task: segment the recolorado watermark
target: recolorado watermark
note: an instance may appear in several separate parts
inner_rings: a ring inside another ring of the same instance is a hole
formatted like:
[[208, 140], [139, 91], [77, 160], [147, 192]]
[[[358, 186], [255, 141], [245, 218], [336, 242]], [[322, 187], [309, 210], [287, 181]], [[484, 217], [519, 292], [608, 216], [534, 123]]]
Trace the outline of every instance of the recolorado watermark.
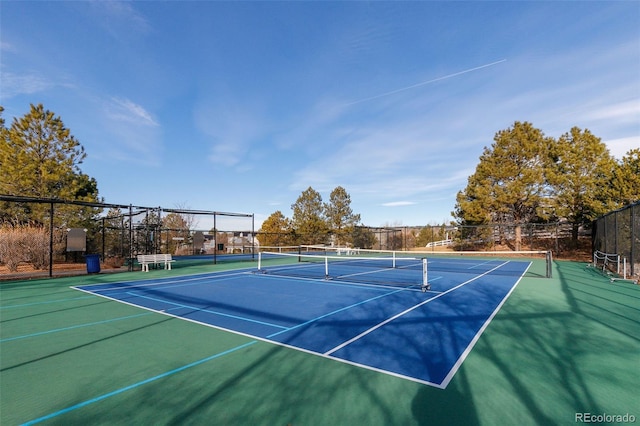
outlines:
[[591, 413], [585, 412], [581, 413], [575, 412], [575, 422], [578, 423], [636, 423], [636, 416], [632, 414], [627, 413], [623, 414]]

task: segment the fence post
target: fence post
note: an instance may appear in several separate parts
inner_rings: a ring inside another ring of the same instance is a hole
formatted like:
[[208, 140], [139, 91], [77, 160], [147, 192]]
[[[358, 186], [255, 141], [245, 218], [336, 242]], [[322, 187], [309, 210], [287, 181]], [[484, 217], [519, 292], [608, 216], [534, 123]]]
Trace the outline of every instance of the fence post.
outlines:
[[130, 203], [129, 208], [129, 263], [129, 271], [133, 271], [134, 253], [133, 230], [132, 222], [133, 218], [132, 210], [132, 206]]
[[217, 265], [217, 256], [218, 242], [217, 237], [218, 235], [216, 211], [213, 215], [214, 223], [214, 250], [213, 263]]
[[631, 277], [635, 276], [635, 270], [636, 258], [635, 249], [636, 243], [638, 239], [635, 234], [637, 230], [636, 227], [636, 218], [635, 211], [638, 205], [631, 207], [630, 215], [631, 233], [630, 262], [631, 260]]
[[613, 253], [620, 253], [619, 248], [619, 242], [618, 221], [618, 212], [614, 212], [614, 248]]
[[53, 227], [54, 223], [53, 219], [54, 215], [54, 204], [52, 201], [50, 204], [50, 215], [49, 250], [49, 277], [51, 278], [53, 275]]

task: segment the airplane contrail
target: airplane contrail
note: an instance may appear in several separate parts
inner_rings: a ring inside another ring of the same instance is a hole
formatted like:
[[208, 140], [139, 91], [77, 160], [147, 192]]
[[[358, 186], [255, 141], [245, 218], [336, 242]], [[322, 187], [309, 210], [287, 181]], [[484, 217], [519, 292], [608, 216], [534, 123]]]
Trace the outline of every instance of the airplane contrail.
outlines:
[[501, 63], [506, 62], [506, 58], [501, 60], [465, 70], [447, 75], [423, 82], [377, 95], [355, 101], [345, 104], [348, 106], [376, 99], [394, 94], [411, 89], [429, 84], [451, 78], [464, 74], [478, 70], [496, 65]]

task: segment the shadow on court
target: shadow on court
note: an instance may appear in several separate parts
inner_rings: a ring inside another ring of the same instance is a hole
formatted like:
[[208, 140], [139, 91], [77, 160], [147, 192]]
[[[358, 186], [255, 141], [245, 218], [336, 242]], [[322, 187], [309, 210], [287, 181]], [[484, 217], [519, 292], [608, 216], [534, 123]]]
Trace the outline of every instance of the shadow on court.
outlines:
[[[0, 339], [35, 334], [31, 337], [0, 343], [0, 423], [13, 426], [54, 414], [42, 424], [100, 424], [353, 425], [502, 425], [573, 424], [576, 412], [632, 414], [639, 418], [635, 372], [640, 351], [640, 287], [625, 283], [612, 283], [585, 270], [584, 264], [556, 261], [553, 280], [524, 278], [482, 335], [446, 389], [440, 389], [298, 351], [99, 298], [73, 300], [79, 293], [67, 287], [114, 279], [100, 276], [0, 285]], [[432, 344], [445, 345], [444, 337], [454, 326], [441, 317], [442, 336]], [[398, 327], [395, 338], [411, 341]], [[48, 302], [52, 303], [15, 308], [11, 305]], [[131, 274], [127, 279], [143, 279], [151, 275]], [[464, 313], [469, 307], [460, 304], [457, 309]], [[61, 332], [36, 335], [54, 329]]]

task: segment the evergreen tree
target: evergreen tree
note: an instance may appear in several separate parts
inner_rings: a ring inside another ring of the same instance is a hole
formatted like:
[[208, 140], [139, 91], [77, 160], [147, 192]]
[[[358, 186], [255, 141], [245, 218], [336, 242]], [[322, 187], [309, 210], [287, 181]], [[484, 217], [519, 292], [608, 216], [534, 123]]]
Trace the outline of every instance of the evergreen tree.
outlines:
[[348, 243], [353, 243], [352, 238], [354, 227], [360, 223], [360, 215], [352, 212], [351, 205], [351, 197], [343, 187], [337, 186], [331, 193], [329, 203], [324, 204], [324, 210], [328, 225], [335, 238], [338, 245], [342, 245]]
[[4, 111], [4, 107], [0, 106], [0, 136], [2, 141], [3, 141], [8, 138], [8, 133], [7, 135], [8, 130], [6, 129], [4, 117], [3, 119], [2, 114]]
[[[0, 193], [5, 194], [41, 198], [51, 198], [92, 202], [98, 201], [97, 181], [82, 173], [79, 167], [86, 155], [82, 146], [65, 126], [61, 119], [52, 112], [44, 109], [43, 104], [36, 105], [31, 105], [30, 112], [20, 118], [15, 118], [10, 128], [6, 129], [2, 120], [2, 137], [0, 141]], [[4, 218], [24, 222], [36, 222], [43, 223], [48, 209], [47, 205], [22, 205], [5, 203], [2, 208]], [[60, 206], [56, 210], [56, 217], [59, 223], [68, 226], [86, 225], [86, 220], [96, 213], [93, 209], [73, 206]]]
[[454, 216], [459, 220], [461, 225], [476, 225], [490, 223], [510, 223], [515, 225], [515, 249], [519, 250], [521, 246], [521, 225], [537, 218], [541, 210], [546, 193], [545, 172], [548, 162], [551, 139], [545, 136], [541, 130], [533, 127], [531, 123], [515, 122], [512, 128], [497, 132], [490, 148], [485, 147], [475, 171], [473, 175], [469, 177], [466, 189], [458, 193]]
[[327, 242], [328, 238], [328, 228], [326, 219], [324, 215], [322, 198], [319, 192], [315, 191], [311, 186], [307, 190], [303, 191], [295, 203], [290, 206], [293, 212], [292, 221], [292, 225], [297, 235], [300, 244], [323, 244]]
[[555, 216], [568, 219], [573, 225], [573, 242], [577, 242], [579, 227], [590, 222], [598, 216], [610, 211], [616, 207], [610, 183], [615, 171], [616, 165], [605, 144], [588, 130], [584, 130], [574, 127], [569, 132], [562, 135], [554, 145], [551, 155], [554, 160], [552, 166], [548, 168], [547, 174], [551, 192], [550, 203], [554, 211]]
[[376, 245], [377, 239], [374, 233], [370, 228], [362, 226], [355, 226], [353, 230], [352, 237], [352, 241], [353, 247], [367, 249], [372, 249]]
[[294, 244], [292, 233], [291, 221], [284, 216], [282, 212], [278, 210], [270, 215], [263, 223], [259, 232], [258, 239], [261, 246], [285, 246]]
[[612, 185], [614, 191], [613, 195], [616, 199], [620, 207], [640, 201], [640, 148], [629, 150], [623, 158], [621, 164], [615, 169]]
[[434, 242], [443, 240], [447, 237], [447, 233], [445, 225], [428, 225], [420, 229], [420, 230], [416, 238], [415, 246], [420, 247], [424, 247], [428, 244]]

